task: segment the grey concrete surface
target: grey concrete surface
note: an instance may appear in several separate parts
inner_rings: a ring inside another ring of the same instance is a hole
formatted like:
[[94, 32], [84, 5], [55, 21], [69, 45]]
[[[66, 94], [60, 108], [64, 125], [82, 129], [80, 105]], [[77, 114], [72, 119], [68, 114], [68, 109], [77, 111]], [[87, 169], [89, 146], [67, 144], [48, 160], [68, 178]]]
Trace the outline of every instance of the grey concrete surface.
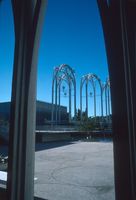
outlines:
[[114, 182], [113, 159], [113, 147], [112, 142], [75, 142], [71, 143], [61, 143], [53, 146], [50, 148], [48, 143], [48, 148], [46, 148], [46, 144], [42, 144], [42, 148], [37, 151], [35, 155], [35, 176], [37, 179], [35, 182], [35, 196], [43, 199], [54, 200], [115, 200], [114, 187]]

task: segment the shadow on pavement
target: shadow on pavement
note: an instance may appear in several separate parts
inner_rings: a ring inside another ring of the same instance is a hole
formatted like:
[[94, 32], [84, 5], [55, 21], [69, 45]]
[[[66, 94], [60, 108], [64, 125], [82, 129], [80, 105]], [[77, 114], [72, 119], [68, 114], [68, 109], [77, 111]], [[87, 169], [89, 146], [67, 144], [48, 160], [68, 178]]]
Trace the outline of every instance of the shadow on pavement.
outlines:
[[35, 151], [40, 151], [49, 149], [54, 148], [56, 148], [68, 145], [74, 144], [74, 142], [68, 141], [70, 142], [66, 141], [60, 141], [56, 142], [51, 142], [41, 143], [37, 143], [35, 146]]
[[34, 197], [34, 200], [46, 200], [48, 199], [44, 199], [39, 197]]

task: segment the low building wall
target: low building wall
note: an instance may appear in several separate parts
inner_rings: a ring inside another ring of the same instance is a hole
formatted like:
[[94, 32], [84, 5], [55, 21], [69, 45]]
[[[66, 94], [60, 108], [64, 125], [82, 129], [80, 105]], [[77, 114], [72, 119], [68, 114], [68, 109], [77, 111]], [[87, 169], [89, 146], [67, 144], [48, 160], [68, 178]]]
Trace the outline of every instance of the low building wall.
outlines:
[[82, 131], [36, 131], [36, 143], [46, 142], [57, 141], [63, 141], [78, 140], [90, 138], [112, 138], [112, 132], [110, 131], [92, 131], [88, 132]]

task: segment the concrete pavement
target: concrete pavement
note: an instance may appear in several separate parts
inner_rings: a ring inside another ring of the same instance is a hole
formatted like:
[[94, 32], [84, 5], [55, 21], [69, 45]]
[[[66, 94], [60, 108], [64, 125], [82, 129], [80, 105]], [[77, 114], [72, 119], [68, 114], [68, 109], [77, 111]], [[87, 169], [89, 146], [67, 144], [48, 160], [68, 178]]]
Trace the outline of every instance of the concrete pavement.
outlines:
[[35, 180], [35, 196], [39, 197], [43, 199], [54, 200], [114, 200], [114, 182], [113, 159], [113, 147], [112, 142], [65, 142], [61, 143], [53, 143], [43, 144], [39, 145], [38, 150], [35, 156], [35, 176], [38, 180]]

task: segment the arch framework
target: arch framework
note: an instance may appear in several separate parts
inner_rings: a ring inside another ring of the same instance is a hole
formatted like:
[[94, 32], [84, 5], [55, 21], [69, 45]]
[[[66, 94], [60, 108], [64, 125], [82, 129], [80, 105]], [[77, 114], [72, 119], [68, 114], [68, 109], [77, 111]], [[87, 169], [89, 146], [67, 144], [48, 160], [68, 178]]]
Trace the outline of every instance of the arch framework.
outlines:
[[89, 73], [90, 74], [85, 75], [81, 78], [80, 87], [80, 105], [81, 115], [80, 117], [82, 121], [82, 99], [83, 87], [85, 83], [85, 90], [86, 106], [86, 116], [88, 119], [88, 88], [90, 82], [91, 84], [93, 89], [94, 99], [94, 117], [96, 117], [96, 109], [97, 105], [96, 104], [96, 89], [95, 80], [98, 81], [100, 90], [101, 107], [101, 117], [103, 117], [103, 85], [100, 79], [97, 75]]
[[111, 102], [110, 87], [110, 81], [111, 80], [107, 79], [105, 84], [104, 85], [104, 94], [103, 94], [105, 97], [105, 102], [104, 100], [105, 108], [105, 115], [107, 119], [107, 122], [110, 123], [111, 121], [111, 116], [110, 118], [111, 114]]
[[65, 81], [68, 86], [69, 102], [69, 122], [71, 122], [72, 110], [72, 88], [73, 86], [74, 94], [74, 118], [76, 115], [76, 84], [75, 73], [73, 69], [68, 65], [67, 64], [63, 64], [58, 67], [57, 66], [54, 70], [52, 84], [52, 116], [51, 114], [52, 120], [51, 118], [52, 124], [55, 123], [57, 123], [56, 124], [61, 121], [60, 117], [61, 117], [60, 109], [61, 95], [61, 90], [62, 82]]

